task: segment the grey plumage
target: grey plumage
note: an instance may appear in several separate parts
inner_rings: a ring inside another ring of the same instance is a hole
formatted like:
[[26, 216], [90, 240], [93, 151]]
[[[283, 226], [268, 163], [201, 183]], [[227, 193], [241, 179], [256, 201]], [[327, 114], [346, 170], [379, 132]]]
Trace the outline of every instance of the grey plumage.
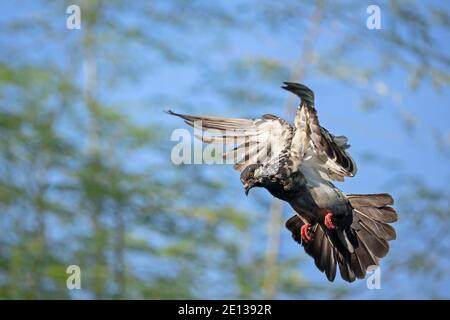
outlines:
[[170, 110], [166, 113], [177, 116], [185, 120], [188, 125], [194, 127], [196, 121], [200, 122], [203, 130], [209, 134], [198, 138], [206, 143], [218, 143], [234, 147], [222, 156], [226, 159], [235, 159], [234, 169], [241, 171], [250, 164], [255, 163], [268, 163], [272, 160], [275, 161], [283, 152], [287, 152], [290, 146], [289, 144], [292, 139], [293, 129], [286, 121], [276, 116], [267, 114], [260, 119], [248, 119], [228, 118], [205, 116], [195, 116], [179, 114]]
[[[347, 152], [349, 140], [344, 136], [335, 136], [320, 126], [315, 107], [314, 94], [307, 86], [285, 81], [283, 88], [294, 93], [301, 98], [293, 126], [284, 120], [274, 115], [265, 115], [258, 119], [247, 119], [184, 115], [168, 111], [169, 114], [182, 118], [189, 126], [195, 126], [195, 121], [201, 121], [202, 129], [207, 134], [197, 137], [206, 143], [221, 143], [230, 147], [224, 155], [225, 159], [235, 159], [234, 168], [241, 172], [241, 180], [247, 193], [252, 187], [264, 187], [274, 196], [289, 203], [297, 214], [286, 222], [286, 226], [292, 233], [294, 240], [301, 244], [307, 253], [312, 256], [318, 269], [326, 274], [328, 280], [334, 281], [338, 267], [342, 278], [349, 282], [365, 277], [368, 266], [375, 265], [390, 251], [388, 242], [396, 238], [395, 230], [388, 224], [397, 221], [397, 214], [391, 206], [394, 200], [387, 194], [359, 195], [346, 195], [333, 185], [332, 180], [343, 181], [345, 177], [353, 177], [357, 170], [355, 162]], [[302, 227], [310, 226], [307, 232], [311, 239], [307, 243], [301, 236]], [[332, 212], [333, 228], [327, 225], [325, 215]]]

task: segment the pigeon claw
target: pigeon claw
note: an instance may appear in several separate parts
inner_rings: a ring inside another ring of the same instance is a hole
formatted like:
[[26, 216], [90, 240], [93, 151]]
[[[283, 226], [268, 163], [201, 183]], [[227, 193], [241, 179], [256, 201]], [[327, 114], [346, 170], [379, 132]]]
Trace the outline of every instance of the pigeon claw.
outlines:
[[335, 224], [333, 222], [333, 213], [331, 211], [327, 211], [324, 219], [324, 223], [327, 228], [331, 230], [336, 228]]
[[305, 243], [307, 243], [312, 240], [312, 237], [309, 235], [311, 224], [307, 223], [303, 225], [302, 226], [300, 231], [302, 240]]

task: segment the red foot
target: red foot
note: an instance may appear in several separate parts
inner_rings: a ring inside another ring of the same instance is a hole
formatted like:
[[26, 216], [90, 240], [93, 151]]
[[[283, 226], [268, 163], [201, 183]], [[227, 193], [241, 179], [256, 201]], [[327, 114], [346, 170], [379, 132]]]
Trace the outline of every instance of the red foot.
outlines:
[[325, 226], [329, 229], [335, 229], [336, 226], [334, 225], [333, 220], [333, 213], [330, 211], [326, 211], [326, 216], [325, 214], [324, 222]]
[[307, 223], [303, 225], [302, 224], [301, 231], [301, 237], [303, 242], [306, 243], [312, 240], [308, 233], [311, 226], [311, 224]]

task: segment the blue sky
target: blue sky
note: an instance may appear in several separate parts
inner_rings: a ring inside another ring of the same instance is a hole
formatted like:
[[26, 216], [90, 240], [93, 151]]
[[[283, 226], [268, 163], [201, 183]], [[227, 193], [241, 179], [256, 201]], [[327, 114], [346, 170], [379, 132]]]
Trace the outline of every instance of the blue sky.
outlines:
[[[316, 105], [322, 125], [337, 135], [343, 134], [347, 136], [351, 145], [350, 152], [358, 164], [358, 176], [338, 185], [347, 193], [368, 193], [391, 192], [396, 196], [399, 191], [389, 186], [392, 179], [409, 176], [418, 176], [432, 188], [448, 191], [448, 181], [450, 177], [449, 156], [438, 151], [432, 133], [434, 129], [446, 138], [446, 146], [450, 149], [450, 109], [448, 105], [450, 92], [447, 88], [437, 93], [429, 82], [422, 83], [417, 90], [410, 91], [405, 73], [397, 68], [377, 77], [377, 83], [386, 85], [389, 95], [379, 97], [380, 106], [370, 111], [363, 111], [359, 105], [360, 91], [357, 84], [349, 85], [310, 69], [301, 80], [316, 92]], [[269, 106], [255, 106], [245, 109], [238, 105], [229, 105], [209, 88], [193, 91], [196, 81], [204, 74], [195, 66], [188, 67], [178, 64], [152, 66], [149, 70], [140, 74], [139, 81], [122, 86], [115, 92], [101, 93], [106, 101], [127, 101], [130, 108], [123, 111], [140, 122], [158, 122], [169, 128], [178, 128], [182, 123], [176, 119], [170, 119], [161, 111], [169, 108], [180, 112], [192, 112], [191, 103], [195, 104], [196, 113], [234, 117], [257, 117], [267, 112], [285, 117], [283, 106], [289, 94], [279, 88], [282, 81], [295, 79], [273, 79], [271, 93], [278, 102]], [[275, 36], [262, 25], [248, 30], [234, 30], [226, 35], [223, 46], [210, 44], [205, 61], [223, 66], [224, 78], [227, 77], [227, 64], [231, 59], [261, 56], [273, 57], [293, 66], [300, 50], [302, 30], [296, 30], [294, 26]], [[367, 291], [363, 282], [350, 285], [337, 281], [352, 290], [351, 298], [390, 298], [394, 297], [413, 298], [428, 297], [426, 291], [419, 291], [427, 279], [405, 279], [403, 275], [395, 275], [382, 290]], [[263, 190], [256, 191], [256, 195], [247, 197], [239, 191], [241, 187], [237, 173], [230, 168], [207, 168], [198, 166], [198, 170], [206, 170], [213, 175], [219, 174], [229, 181], [229, 186], [235, 188], [229, 200], [241, 209], [252, 211], [262, 210], [254, 199], [258, 197], [270, 198]], [[212, 39], [219, 40], [215, 30], [195, 29], [176, 35], [170, 41], [179, 41], [187, 54], [196, 54]], [[21, 6], [10, 2], [2, 4], [2, 21], [40, 11], [40, 8], [30, 8], [28, 3]], [[316, 270], [311, 259], [306, 263], [302, 263], [299, 270], [326, 287], [334, 286], [323, 281], [324, 276]], [[364, 47], [355, 45], [352, 56], [353, 62], [370, 65], [373, 55]], [[281, 246], [281, 255], [292, 254], [293, 249], [302, 256], [303, 252], [291, 239], [287, 231], [283, 230], [283, 240]], [[399, 224], [401, 238], [393, 242], [391, 254], [399, 254], [399, 250], [404, 250], [408, 238], [416, 239], [416, 235], [411, 235]], [[179, 101], [186, 101], [186, 105], [145, 103], [150, 96], [167, 94]], [[332, 25], [327, 25], [320, 33], [317, 47], [321, 48], [332, 42], [336, 35]], [[417, 119], [414, 131], [406, 131], [397, 114], [404, 111], [414, 114]], [[368, 152], [389, 160], [394, 166], [388, 168], [366, 161], [364, 156]], [[366, 8], [370, 1], [360, 1], [360, 11], [354, 13], [361, 21], [361, 32], [384, 32], [380, 31], [369, 31], [365, 28]], [[444, 290], [450, 286], [450, 277], [446, 277], [441, 284], [426, 284]], [[450, 42], [441, 40], [442, 51], [450, 52]], [[161, 138], [160, 144], [170, 144], [170, 134]], [[135, 56], [129, 59], [138, 59], [147, 55], [138, 49]], [[15, 41], [12, 36], [2, 34], [2, 41]], [[444, 39], [449, 34], [436, 32], [434, 37]], [[140, 155], [145, 159], [154, 155], [152, 150]], [[162, 161], [170, 161], [170, 154], [160, 156]], [[286, 218], [292, 214], [287, 207], [284, 214]], [[407, 219], [407, 213], [400, 212], [401, 219]], [[64, 12], [55, 13], [64, 21]], [[382, 14], [385, 9], [381, 1]], [[79, 36], [71, 34], [74, 39]], [[383, 28], [390, 27], [382, 24]]]
[[[437, 150], [432, 131], [436, 130], [446, 137], [448, 146], [450, 110], [447, 105], [450, 100], [450, 92], [447, 88], [437, 93], [429, 82], [421, 84], [416, 90], [410, 91], [405, 73], [395, 67], [391, 72], [379, 76], [377, 83], [384, 83], [388, 89], [388, 95], [380, 98], [380, 106], [368, 112], [360, 109], [358, 88], [313, 72], [308, 72], [302, 81], [315, 90], [318, 113], [322, 124], [335, 134], [346, 134], [352, 146], [350, 152], [357, 162], [359, 170], [357, 176], [338, 185], [347, 193], [369, 193], [390, 192], [397, 198], [403, 190], [392, 188], [392, 180], [413, 176], [418, 176], [430, 187], [448, 192], [448, 180], [450, 176], [449, 158]], [[337, 282], [351, 290], [350, 298], [430, 298], [429, 288], [433, 288], [448, 297], [449, 276], [438, 283], [434, 283], [426, 277], [397, 274], [384, 276], [389, 280], [381, 290], [366, 290], [364, 282], [349, 284]], [[264, 30], [253, 34], [244, 30], [236, 33], [231, 41], [231, 47], [225, 52], [211, 52], [226, 61], [222, 55], [231, 54], [250, 57], [265, 54], [287, 61], [295, 61], [300, 50], [299, 43], [290, 37], [291, 33], [287, 32], [274, 38], [268, 37]], [[216, 105], [196, 106], [196, 113], [235, 117], [244, 116], [257, 117], [265, 112], [283, 116], [283, 105], [288, 94], [279, 88], [280, 83], [273, 83], [273, 92], [279, 102], [269, 107], [250, 109], [244, 109], [239, 106], [223, 107], [223, 102], [217, 101]], [[391, 254], [400, 256], [411, 249], [419, 235], [414, 234], [401, 221], [397, 226], [399, 233], [398, 241], [392, 242]], [[321, 284], [331, 288], [333, 284], [323, 283], [323, 276], [311, 262], [302, 264], [301, 272]], [[237, 174], [230, 169], [198, 168], [212, 172], [230, 175], [230, 185], [237, 189], [241, 188]], [[416, 116], [416, 125], [413, 131], [406, 131], [398, 114], [405, 111]], [[243, 208], [249, 208], [257, 196], [266, 197], [265, 191], [259, 190], [257, 194], [248, 198], [237, 195], [233, 202]], [[289, 233], [284, 231], [281, 254], [290, 254], [294, 250], [301, 254], [301, 250], [292, 244]], [[373, 57], [362, 47], [355, 46], [355, 55], [356, 63], [369, 64]], [[386, 167], [363, 160], [367, 151], [394, 164], [390, 167]], [[322, 30], [318, 46], [333, 40], [333, 29]], [[180, 74], [166, 73], [160, 84], [164, 88], [166, 80], [169, 87], [173, 77], [180, 78]], [[365, 2], [361, 2], [361, 24], [365, 26]], [[450, 52], [450, 44], [442, 40], [441, 44], [445, 51]], [[170, 119], [167, 124], [178, 127], [179, 123], [178, 119]], [[408, 220], [408, 212], [400, 212], [400, 220]], [[169, 106], [177, 111], [184, 111], [185, 106]], [[284, 214], [287, 219], [291, 214], [291, 210], [287, 207]], [[434, 37], [444, 39], [446, 34], [435, 33]], [[382, 31], [369, 31], [363, 28], [362, 32], [384, 32]], [[314, 298], [322, 298], [322, 294], [316, 294]]]

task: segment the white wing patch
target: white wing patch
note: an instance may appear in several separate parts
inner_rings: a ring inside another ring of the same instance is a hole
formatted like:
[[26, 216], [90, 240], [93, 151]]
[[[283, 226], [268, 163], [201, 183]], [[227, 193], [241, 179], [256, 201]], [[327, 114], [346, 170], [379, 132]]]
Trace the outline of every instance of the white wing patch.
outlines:
[[330, 133], [324, 128], [320, 126], [317, 115], [316, 110], [312, 107], [306, 104], [302, 104], [297, 113], [295, 121], [296, 127], [291, 150], [293, 157], [300, 157], [302, 168], [310, 168], [317, 173], [317, 175], [326, 180], [334, 180], [343, 181], [345, 177], [351, 177], [355, 175], [357, 170], [355, 162], [345, 150], [350, 146], [347, 144], [348, 140], [345, 136], [335, 136]]
[[289, 150], [293, 134], [293, 128], [284, 120], [273, 115], [265, 115], [259, 119], [250, 119], [228, 118], [205, 116], [194, 116], [178, 114], [168, 110], [168, 113], [179, 117], [185, 120], [188, 125], [201, 128], [203, 132], [202, 136], [196, 135], [196, 137], [206, 143], [216, 143], [225, 145], [227, 149], [223, 156], [227, 163], [232, 162], [236, 170], [241, 171], [248, 165], [253, 164], [260, 163], [264, 165], [277, 160], [284, 150]]

